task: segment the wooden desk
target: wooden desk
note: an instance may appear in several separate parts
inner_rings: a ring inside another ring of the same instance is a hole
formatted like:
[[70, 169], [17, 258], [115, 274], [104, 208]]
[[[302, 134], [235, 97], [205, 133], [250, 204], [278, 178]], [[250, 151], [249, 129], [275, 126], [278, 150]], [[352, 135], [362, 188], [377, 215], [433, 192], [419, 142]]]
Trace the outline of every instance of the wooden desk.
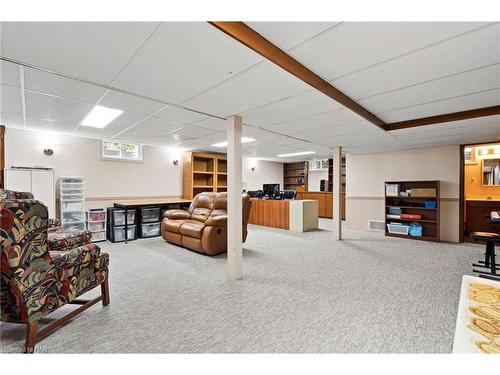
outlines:
[[118, 201], [114, 202], [114, 207], [121, 208], [125, 210], [125, 244], [129, 243], [128, 242], [128, 210], [149, 207], [160, 207], [160, 209], [167, 209], [171, 208], [171, 205], [178, 205], [182, 207], [191, 203], [191, 200], [187, 199], [177, 198], [168, 198], [166, 199], [150, 199], [132, 200], [128, 200]]
[[251, 209], [249, 219], [249, 223], [259, 225], [289, 230], [289, 217], [290, 209], [289, 200], [267, 200], [252, 198], [251, 201]]
[[[311, 200], [317, 200], [319, 205], [319, 216], [327, 218], [333, 218], [333, 197], [332, 192], [297, 192], [297, 199], [300, 200], [308, 199]], [[343, 211], [342, 215], [342, 219], [346, 218], [345, 217], [345, 213]]]
[[313, 230], [318, 228], [318, 205], [316, 200], [267, 200], [252, 198], [252, 204], [248, 223], [252, 224], [301, 232]]

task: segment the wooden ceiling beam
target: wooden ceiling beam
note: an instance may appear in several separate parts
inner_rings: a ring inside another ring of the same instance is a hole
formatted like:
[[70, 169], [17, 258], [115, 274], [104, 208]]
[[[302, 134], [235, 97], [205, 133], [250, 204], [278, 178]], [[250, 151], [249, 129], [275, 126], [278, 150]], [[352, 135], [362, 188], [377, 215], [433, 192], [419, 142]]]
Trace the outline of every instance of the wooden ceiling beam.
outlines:
[[381, 128], [387, 131], [390, 131], [409, 128], [429, 125], [463, 120], [496, 115], [500, 115], [500, 105], [488, 107], [463, 111], [452, 113], [433, 116], [397, 122], [387, 124]]
[[362, 117], [373, 124], [382, 128], [386, 123], [372, 113], [313, 72], [284, 51], [258, 33], [243, 22], [208, 22], [212, 25], [244, 45], [258, 53], [270, 61], [279, 66], [301, 80], [313, 87]]
[[316, 74], [284, 51], [258, 33], [243, 22], [214, 22], [209, 23], [226, 34], [261, 55], [268, 60], [279, 66], [288, 72], [362, 117], [371, 123], [387, 131], [390, 131], [414, 127], [457, 121], [500, 114], [500, 105], [421, 118], [391, 123], [386, 123], [375, 115]]

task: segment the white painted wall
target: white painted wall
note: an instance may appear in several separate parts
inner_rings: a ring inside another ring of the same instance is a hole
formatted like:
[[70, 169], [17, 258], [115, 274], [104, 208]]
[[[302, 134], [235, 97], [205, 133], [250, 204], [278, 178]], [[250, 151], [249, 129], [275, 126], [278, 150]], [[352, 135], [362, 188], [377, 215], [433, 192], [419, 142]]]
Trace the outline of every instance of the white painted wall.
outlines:
[[[153, 197], [182, 196], [183, 170], [181, 152], [166, 147], [144, 146], [143, 153], [144, 162], [128, 162], [101, 160], [99, 156], [100, 141], [96, 140], [44, 132], [6, 128], [6, 167], [17, 166], [42, 166], [54, 168], [56, 181], [61, 176], [71, 175], [85, 177], [85, 197], [91, 200], [86, 203], [87, 208], [109, 206], [113, 203], [105, 197]], [[249, 190], [262, 189], [262, 183], [278, 183], [283, 186], [283, 163], [243, 158], [243, 180]], [[44, 148], [52, 148], [54, 152], [53, 156], [45, 156], [42, 152]], [[173, 159], [179, 160], [179, 165], [173, 165]], [[255, 164], [255, 171], [251, 171], [250, 167]], [[96, 197], [103, 198], [96, 201]]]
[[[328, 170], [324, 170], [309, 170], [308, 179], [308, 191], [320, 191], [320, 181], [323, 179], [327, 181], [328, 181]], [[326, 188], [328, 188], [328, 182], [326, 184]]]
[[441, 206], [441, 240], [455, 242], [459, 240], [459, 146], [448, 146], [444, 147], [362, 155], [346, 155], [346, 223], [349, 228], [367, 230], [369, 219], [384, 221], [384, 182], [390, 180], [440, 180]]
[[[283, 190], [283, 163], [269, 161], [259, 160], [252, 158], [243, 158], [243, 167], [242, 174], [243, 188], [249, 191], [262, 189], [263, 184], [272, 183], [280, 183], [280, 189]], [[254, 172], [250, 169], [255, 166]]]

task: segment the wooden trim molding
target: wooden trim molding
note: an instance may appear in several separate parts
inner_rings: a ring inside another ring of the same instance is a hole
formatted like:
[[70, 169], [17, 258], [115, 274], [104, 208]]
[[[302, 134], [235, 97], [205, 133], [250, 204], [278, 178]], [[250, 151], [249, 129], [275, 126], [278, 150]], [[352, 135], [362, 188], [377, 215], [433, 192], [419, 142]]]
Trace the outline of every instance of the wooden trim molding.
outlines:
[[243, 22], [208, 22], [210, 24], [264, 57], [268, 60], [279, 66], [304, 82], [333, 99], [373, 124], [380, 127], [384, 126], [385, 122], [380, 119], [372, 113], [316, 74], [284, 51], [258, 33]]
[[[346, 200], [385, 200], [384, 196], [378, 197], [380, 196], [346, 196]], [[458, 197], [440, 197], [440, 201], [449, 202], [457, 202], [461, 199]]]
[[500, 114], [500, 105], [494, 106], [458, 112], [427, 117], [392, 123], [382, 126], [383, 130], [389, 131], [422, 126], [456, 121], [481, 117], [491, 116]]

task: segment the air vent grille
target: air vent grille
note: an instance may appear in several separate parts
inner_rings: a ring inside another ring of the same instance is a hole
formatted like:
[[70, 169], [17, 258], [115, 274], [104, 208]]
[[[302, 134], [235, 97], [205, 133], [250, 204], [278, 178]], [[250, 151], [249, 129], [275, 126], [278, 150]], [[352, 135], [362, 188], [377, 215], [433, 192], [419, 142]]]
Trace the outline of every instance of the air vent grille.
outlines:
[[369, 229], [372, 230], [376, 230], [385, 231], [385, 222], [381, 221], [369, 220]]

